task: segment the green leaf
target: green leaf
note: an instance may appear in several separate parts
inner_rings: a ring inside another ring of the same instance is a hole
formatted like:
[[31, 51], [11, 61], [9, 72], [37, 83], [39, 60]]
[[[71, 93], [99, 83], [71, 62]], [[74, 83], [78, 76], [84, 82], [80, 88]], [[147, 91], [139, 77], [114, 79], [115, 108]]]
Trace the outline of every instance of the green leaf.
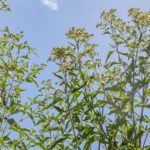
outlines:
[[113, 53], [115, 51], [109, 51], [109, 52], [105, 61], [106, 63], [107, 61]]
[[31, 77], [27, 77], [25, 81], [30, 83], [34, 82], [33, 81]]
[[29, 148], [37, 147], [36, 146], [36, 145], [30, 145]]
[[150, 145], [148, 145], [144, 148], [147, 148], [144, 150], [150, 150]]
[[76, 48], [76, 45], [70, 42], [68, 42], [69, 44], [75, 48]]
[[53, 73], [57, 78], [58, 76], [58, 78], [63, 80], [63, 77], [55, 73]]
[[79, 90], [83, 88], [83, 86], [84, 88], [87, 83], [86, 81], [84, 84], [80, 86], [73, 89], [72, 92], [73, 93], [74, 93]]
[[77, 90], [74, 94], [72, 99], [71, 102], [75, 102], [75, 101], [81, 94], [82, 93], [78, 91]]
[[37, 125], [42, 124], [46, 122], [45, 119], [41, 119], [34, 125]]
[[22, 92], [22, 91], [26, 91], [26, 89], [22, 89], [18, 87], [15, 89], [16, 94], [17, 93]]
[[53, 99], [52, 103], [51, 103], [46, 107], [44, 108], [47, 109], [51, 107], [55, 105], [53, 104], [56, 104], [61, 101], [63, 101], [63, 99], [59, 97], [57, 97]]
[[84, 51], [82, 51], [84, 52], [80, 54], [83, 56], [84, 56], [90, 52], [91, 50], [92, 49], [88, 49]]
[[84, 138], [84, 140], [87, 136], [91, 136], [89, 135], [93, 132], [94, 128], [94, 127], [87, 125], [84, 131], [82, 138]]
[[25, 81], [30, 83], [34, 82], [35, 83], [37, 87], [39, 87], [37, 81], [32, 77], [27, 77]]
[[25, 131], [30, 133], [30, 129], [26, 128], [21, 128], [22, 131]]
[[134, 43], [130, 43], [132, 44], [127, 45], [128, 47], [135, 48], [135, 44]]
[[125, 56], [129, 58], [132, 58], [131, 54], [127, 53], [119, 52], [118, 53]]
[[113, 46], [113, 45], [109, 43], [109, 46], [113, 48], [115, 48], [115, 46]]
[[138, 131], [134, 139], [135, 143], [139, 138], [140, 137], [146, 132], [142, 129]]
[[[27, 140], [36, 145], [37, 145], [37, 142], [30, 137], [28, 136]], [[34, 147], [33, 145], [32, 147]]]
[[8, 141], [10, 140], [9, 135], [11, 133], [8, 133], [8, 134], [0, 138], [1, 142]]
[[147, 89], [146, 93], [145, 94], [146, 97], [150, 95], [150, 89]]
[[95, 134], [94, 136], [90, 137], [85, 144], [83, 150], [88, 150], [90, 148], [91, 144], [98, 140], [98, 138]]
[[6, 118], [5, 119], [8, 123], [10, 126], [15, 125], [17, 124], [15, 120], [13, 119], [15, 118], [9, 118], [11, 119]]
[[103, 34], [112, 34], [108, 31], [104, 31], [106, 32], [103, 32]]
[[59, 143], [64, 142], [62, 141], [66, 140], [66, 138], [61, 138], [57, 140], [56, 140], [52, 146], [49, 148], [52, 149]]
[[36, 85], [38, 88], [39, 86], [37, 82], [33, 77], [32, 80]]
[[150, 104], [140, 104], [136, 105], [136, 107], [144, 107], [150, 109]]
[[131, 127], [127, 127], [129, 128], [127, 132], [127, 138], [130, 140], [134, 132], [134, 128], [135, 129], [134, 125], [129, 126]]
[[35, 125], [35, 121], [34, 118], [32, 114], [27, 112], [29, 117], [32, 121]]
[[54, 106], [55, 109], [59, 112], [64, 112], [66, 111], [61, 108], [57, 106]]

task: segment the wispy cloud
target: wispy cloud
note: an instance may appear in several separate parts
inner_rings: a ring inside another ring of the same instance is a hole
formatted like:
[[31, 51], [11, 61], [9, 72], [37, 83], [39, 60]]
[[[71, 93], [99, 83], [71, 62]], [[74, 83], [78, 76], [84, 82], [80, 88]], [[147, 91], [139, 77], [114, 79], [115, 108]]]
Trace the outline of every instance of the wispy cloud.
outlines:
[[53, 0], [41, 0], [43, 4], [49, 7], [50, 9], [54, 10], [58, 10], [58, 4]]

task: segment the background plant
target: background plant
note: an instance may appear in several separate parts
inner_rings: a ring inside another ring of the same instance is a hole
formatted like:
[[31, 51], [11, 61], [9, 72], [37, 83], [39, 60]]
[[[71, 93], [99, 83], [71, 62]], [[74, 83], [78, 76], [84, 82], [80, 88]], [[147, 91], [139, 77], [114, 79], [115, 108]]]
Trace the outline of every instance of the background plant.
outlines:
[[[30, 144], [26, 139], [31, 139], [30, 135], [32, 135], [35, 131], [26, 128], [23, 124], [24, 120], [28, 118], [28, 115], [32, 120], [32, 105], [29, 105], [30, 100], [25, 100], [28, 99], [22, 96], [23, 91], [28, 90], [23, 88], [26, 83], [35, 83], [36, 87], [39, 84], [36, 82], [37, 74], [39, 74], [39, 71], [43, 69], [44, 65], [37, 65], [29, 63], [30, 55], [35, 54], [34, 49], [29, 46], [27, 41], [23, 41], [23, 31], [17, 34], [13, 34], [7, 26], [6, 28], [0, 31], [0, 149], [7, 149], [11, 148], [16, 149], [27, 149]], [[5, 1], [0, 1], [1, 10], [10, 10], [8, 6], [5, 3]]]

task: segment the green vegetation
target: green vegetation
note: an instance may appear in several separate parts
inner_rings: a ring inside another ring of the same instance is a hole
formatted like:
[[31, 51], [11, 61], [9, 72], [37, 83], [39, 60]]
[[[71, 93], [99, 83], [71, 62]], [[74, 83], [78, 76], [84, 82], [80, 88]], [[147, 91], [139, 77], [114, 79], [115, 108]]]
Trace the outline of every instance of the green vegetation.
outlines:
[[[73, 27], [65, 34], [68, 39], [68, 47], [57, 47], [53, 49], [51, 55], [48, 59], [48, 62], [54, 62], [58, 67], [58, 71], [52, 74], [57, 80], [55, 84], [51, 79], [43, 81], [41, 85], [36, 82], [37, 76], [46, 66], [45, 64], [37, 65], [29, 63], [31, 54], [36, 55], [34, 49], [29, 46], [27, 41], [23, 42], [23, 32], [16, 34], [11, 33], [7, 26], [5, 30], [0, 30], [0, 118], [0, 149], [5, 150], [12, 149], [28, 150], [34, 148], [46, 150], [52, 149], [67, 150], [91, 150], [94, 144], [98, 150], [102, 149], [113, 150], [135, 150], [150, 149], [150, 136], [150, 119], [148, 114], [150, 107], [150, 16], [150, 12], [141, 12], [140, 9], [133, 9], [128, 10], [130, 21], [126, 22], [119, 18], [115, 14], [116, 10], [112, 9], [108, 12], [102, 12], [101, 16], [101, 20], [97, 27], [102, 29], [105, 34], [109, 35], [112, 40], [110, 46], [110, 50], [103, 65], [101, 62], [95, 49], [97, 45], [90, 42], [90, 40], [94, 35], [87, 32], [82, 28], [77, 29]], [[21, 88], [24, 83], [32, 83], [36, 85], [39, 90], [39, 95], [32, 99], [29, 95], [27, 100], [24, 99], [21, 93], [26, 89]], [[27, 117], [34, 124], [33, 128], [25, 128], [21, 125]], [[5, 1], [1, 1], [0, 10], [10, 10]], [[115, 59], [112, 60], [113, 55]]]

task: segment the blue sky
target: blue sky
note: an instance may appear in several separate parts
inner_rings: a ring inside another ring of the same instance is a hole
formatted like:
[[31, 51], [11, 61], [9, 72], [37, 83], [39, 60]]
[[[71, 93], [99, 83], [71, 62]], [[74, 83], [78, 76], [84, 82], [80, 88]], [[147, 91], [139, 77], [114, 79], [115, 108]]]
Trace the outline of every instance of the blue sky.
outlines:
[[[24, 39], [28, 41], [32, 47], [36, 48], [37, 53], [39, 54], [40, 58], [34, 58], [34, 62], [37, 63], [42, 62], [46, 62], [49, 55], [53, 47], [61, 46], [65, 46], [67, 44], [67, 40], [65, 34], [71, 26], [80, 27], [84, 27], [88, 32], [96, 34], [93, 40], [96, 44], [100, 44], [97, 50], [100, 54], [100, 58], [104, 58], [107, 54], [110, 49], [108, 45], [108, 37], [106, 37], [101, 33], [100, 29], [96, 29], [96, 25], [99, 21], [100, 13], [104, 10], [108, 11], [111, 8], [117, 8], [117, 13], [119, 17], [127, 18], [128, 10], [132, 7], [137, 8], [141, 8], [141, 10], [146, 11], [150, 10], [150, 0], [9, 0], [8, 3], [11, 8], [11, 12], [0, 12], [0, 30], [7, 26], [15, 33], [23, 30], [25, 35]], [[51, 72], [55, 71], [55, 64], [49, 64], [49, 67], [40, 75], [40, 80], [44, 80], [46, 78], [50, 77]], [[31, 86], [31, 90], [30, 95], [33, 89]]]

